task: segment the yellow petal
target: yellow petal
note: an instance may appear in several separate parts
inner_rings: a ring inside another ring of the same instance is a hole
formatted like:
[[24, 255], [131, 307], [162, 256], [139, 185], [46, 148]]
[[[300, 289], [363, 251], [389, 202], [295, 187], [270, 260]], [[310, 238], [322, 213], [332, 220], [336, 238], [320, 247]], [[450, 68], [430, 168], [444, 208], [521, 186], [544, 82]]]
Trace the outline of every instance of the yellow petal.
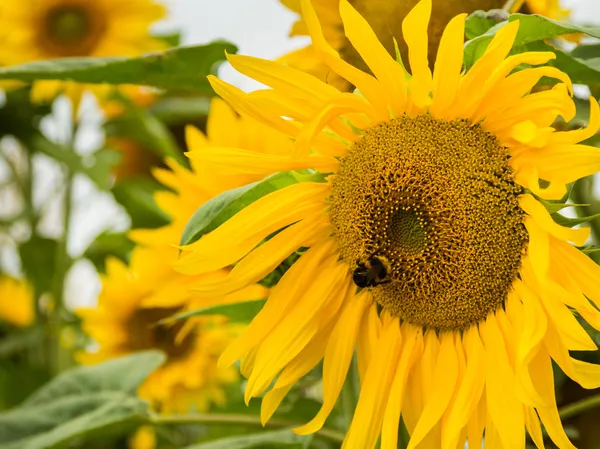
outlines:
[[333, 242], [329, 238], [323, 242], [319, 242], [312, 247], [297, 260], [284, 275], [273, 289], [265, 305], [242, 334], [224, 351], [219, 360], [219, 366], [230, 366], [264, 339], [281, 320], [283, 315], [294, 306], [294, 302], [300, 297], [305, 286], [310, 284], [331, 258], [331, 254], [333, 250]]
[[227, 276], [218, 278], [211, 277], [204, 281], [193, 285], [190, 290], [199, 295], [204, 296], [224, 295], [259, 281], [272, 272], [288, 257], [296, 250], [302, 246], [309, 246], [318, 235], [325, 237], [330, 234], [329, 225], [325, 219], [318, 220], [302, 220], [286, 228], [253, 250], [234, 266]]
[[[255, 367], [246, 385], [245, 399], [248, 403], [250, 398], [262, 393], [266, 389], [273, 379], [312, 339], [323, 324], [324, 308], [331, 302], [336, 303], [339, 307], [346, 293], [348, 285], [348, 273], [346, 265], [341, 262], [323, 271], [326, 275], [322, 274], [314, 279], [312, 283], [306, 287], [304, 293], [295, 303], [291, 311], [279, 321], [266, 340], [259, 347], [256, 358]], [[335, 314], [338, 310], [332, 310], [330, 314]]]
[[554, 443], [561, 449], [577, 449], [571, 443], [564, 431], [556, 406], [554, 379], [552, 367], [549, 356], [545, 349], [541, 348], [533, 359], [531, 366], [532, 376], [536, 381], [536, 385], [541, 393], [544, 397], [546, 403], [551, 405], [548, 407], [540, 407], [536, 409], [539, 416], [548, 434]]
[[324, 36], [317, 16], [312, 5], [311, 0], [301, 0], [303, 16], [312, 39], [313, 45], [326, 64], [335, 72], [357, 87], [361, 93], [373, 106], [381, 119], [387, 117], [387, 110], [385, 98], [385, 92], [377, 80], [372, 76], [363, 72], [342, 60], [337, 52], [329, 45]]
[[586, 127], [576, 130], [555, 133], [551, 139], [552, 144], [562, 144], [577, 143], [593, 137], [597, 133], [600, 126], [600, 107], [597, 100], [591, 95], [589, 99], [590, 105], [590, 116], [588, 124]]
[[388, 398], [387, 394], [391, 386], [402, 347], [402, 340], [398, 318], [388, 320], [384, 324], [379, 342], [379, 347], [367, 371], [353, 419], [343, 444], [343, 449], [372, 449], [376, 444], [381, 428], [384, 412]]
[[429, 67], [428, 56], [428, 35], [427, 30], [431, 14], [432, 0], [420, 0], [414, 8], [407, 14], [402, 23], [402, 30], [404, 39], [408, 47], [409, 61], [412, 74], [412, 78], [409, 82], [409, 88], [413, 102], [417, 108], [425, 108], [429, 106], [431, 102], [430, 94], [432, 87], [432, 74]]
[[453, 18], [446, 27], [442, 36], [436, 58], [433, 79], [433, 97], [430, 112], [432, 116], [441, 119], [453, 119], [452, 112], [452, 106], [457, 96], [463, 61], [463, 53], [462, 48], [464, 40], [464, 30], [466, 14], [460, 14]]
[[[504, 447], [517, 449], [525, 447], [524, 417], [522, 407], [516, 396], [514, 386], [514, 377], [510, 367], [504, 339], [497, 323], [495, 315], [490, 315], [484, 324], [479, 325], [485, 347], [486, 369], [486, 395], [490, 416], [497, 430]], [[501, 310], [495, 313], [503, 313]]]
[[359, 331], [357, 347], [357, 357], [359, 374], [362, 384], [364, 381], [367, 369], [377, 349], [377, 343], [380, 336], [382, 324], [378, 314], [377, 309], [373, 304], [372, 297], [371, 300], [371, 305], [367, 310], [364, 317]]
[[544, 230], [555, 237], [562, 240], [570, 241], [579, 246], [583, 245], [587, 241], [590, 232], [589, 228], [573, 229], [560, 226], [553, 220], [545, 207], [531, 195], [526, 194], [519, 197], [519, 203], [521, 208], [534, 219], [537, 224]]
[[524, 411], [525, 421], [526, 427], [534, 443], [538, 449], [544, 449], [543, 435], [539, 419], [534, 409], [530, 407], [525, 406]]
[[431, 396], [426, 403], [422, 413], [411, 436], [408, 449], [414, 449], [436, 425], [440, 422], [441, 418], [452, 398], [458, 377], [458, 362], [454, 340], [454, 336], [452, 332], [440, 333], [441, 345], [433, 376], [433, 382], [430, 386], [431, 390]]
[[418, 327], [403, 323], [401, 327], [403, 338], [403, 347], [393, 381], [391, 387], [382, 425], [381, 446], [382, 449], [397, 449], [398, 445], [398, 429], [401, 413], [402, 404], [404, 400], [406, 384], [412, 368], [414, 364], [420, 355], [423, 348], [422, 335], [422, 330]]
[[407, 97], [406, 86], [404, 81], [405, 75], [404, 69], [391, 57], [367, 22], [350, 4], [347, 0], [341, 0], [339, 8], [344, 25], [346, 36], [380, 82], [387, 95], [389, 106], [396, 117], [401, 116], [405, 110]]
[[483, 346], [476, 326], [472, 326], [469, 330], [464, 333], [464, 338], [463, 343], [466, 353], [466, 370], [459, 383], [459, 389], [452, 408], [447, 419], [443, 424], [442, 437], [442, 449], [454, 449], [458, 446], [461, 434], [461, 430], [466, 426], [477, 407], [484, 389], [485, 377], [481, 374], [485, 372], [485, 364]]
[[323, 366], [323, 405], [313, 420], [301, 427], [294, 429], [295, 433], [302, 435], [314, 433], [322, 427], [337, 401], [347, 375], [354, 352], [355, 344], [360, 323], [366, 309], [371, 303], [363, 292], [357, 296], [352, 295], [346, 302], [346, 306], [343, 310], [332, 332], [326, 347]]
[[203, 236], [200, 240], [186, 247], [189, 252], [185, 253], [174, 265], [175, 269], [184, 274], [199, 274], [209, 272], [229, 265], [237, 261], [247, 254], [263, 240], [272, 233], [300, 220], [308, 218], [313, 219], [317, 218], [324, 209], [324, 198], [329, 188], [327, 184], [317, 183], [298, 183], [281, 189], [267, 195], [250, 204], [212, 232]]

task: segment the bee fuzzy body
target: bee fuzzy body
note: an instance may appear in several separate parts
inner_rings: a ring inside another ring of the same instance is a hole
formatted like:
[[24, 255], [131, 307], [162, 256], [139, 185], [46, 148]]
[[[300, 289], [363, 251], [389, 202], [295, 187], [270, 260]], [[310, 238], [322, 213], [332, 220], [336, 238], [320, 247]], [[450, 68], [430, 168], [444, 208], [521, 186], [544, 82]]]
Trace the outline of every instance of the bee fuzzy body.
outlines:
[[359, 287], [364, 288], [373, 287], [390, 282], [392, 280], [388, 277], [390, 265], [386, 258], [382, 256], [373, 256], [365, 262], [357, 261], [357, 266], [353, 273], [353, 282]]

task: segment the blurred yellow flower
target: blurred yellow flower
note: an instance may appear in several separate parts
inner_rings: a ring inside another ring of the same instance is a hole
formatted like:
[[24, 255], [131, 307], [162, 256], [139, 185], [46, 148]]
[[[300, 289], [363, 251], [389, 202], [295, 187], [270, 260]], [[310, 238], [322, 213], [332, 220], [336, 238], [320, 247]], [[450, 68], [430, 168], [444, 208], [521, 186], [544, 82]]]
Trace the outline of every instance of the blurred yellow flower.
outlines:
[[157, 445], [156, 433], [153, 427], [149, 426], [142, 426], [130, 437], [129, 442], [129, 449], [155, 449]]
[[0, 320], [19, 327], [25, 327], [31, 325], [35, 318], [35, 311], [34, 296], [32, 288], [26, 281], [3, 275], [0, 275]]
[[[149, 35], [149, 28], [154, 22], [163, 18], [166, 13], [165, 7], [150, 0], [22, 0], [0, 2], [0, 36], [2, 43], [0, 50], [0, 65], [9, 66], [34, 61], [68, 57], [84, 57], [133, 56], [163, 48], [165, 44]], [[76, 83], [56, 81], [36, 81], [32, 91], [32, 98], [36, 101], [50, 101], [60, 92], [64, 92], [74, 99], [80, 98], [84, 86]], [[109, 91], [110, 87], [97, 85], [93, 88], [100, 96]]]
[[187, 130], [187, 142], [191, 152], [191, 170], [171, 161], [166, 161], [171, 169], [155, 169], [155, 177], [171, 190], [156, 193], [157, 204], [172, 218], [169, 225], [156, 229], [130, 231], [130, 237], [140, 244], [133, 252], [129, 266], [115, 260], [109, 260], [97, 308], [79, 310], [84, 329], [99, 345], [98, 353], [81, 355], [84, 362], [93, 362], [144, 349], [159, 348], [166, 352], [169, 360], [150, 377], [140, 390], [140, 394], [162, 411], [185, 411], [191, 403], [199, 409], [205, 409], [211, 403], [221, 404], [225, 397], [221, 386], [235, 380], [235, 369], [216, 368], [216, 361], [221, 352], [235, 337], [241, 327], [227, 324], [222, 317], [210, 316], [157, 326], [158, 321], [180, 312], [196, 308], [260, 299], [268, 295], [268, 289], [253, 283], [234, 293], [203, 298], [198, 304], [191, 292], [191, 284], [203, 279], [218, 281], [230, 272], [227, 267], [196, 277], [183, 276], [170, 267], [177, 260], [179, 251], [175, 248], [186, 225], [195, 211], [208, 200], [226, 190], [259, 180], [269, 173], [269, 169], [248, 171], [231, 168], [221, 172], [217, 166], [209, 170], [195, 159], [198, 154], [208, 157], [218, 157], [220, 148], [240, 148], [272, 154], [288, 154], [293, 144], [289, 138], [253, 120], [240, 118], [223, 100], [217, 99], [212, 102], [207, 125], [207, 135], [192, 127]]
[[[353, 0], [352, 4], [367, 21], [389, 54], [395, 57], [395, 48], [394, 39], [396, 39], [403, 60], [408, 64], [408, 49], [402, 33], [402, 21], [413, 7], [417, 4], [419, 0]], [[456, 15], [462, 13], [471, 13], [477, 10], [501, 9], [508, 0], [439, 0], [434, 1], [428, 34], [428, 56], [431, 67], [435, 61], [437, 51], [445, 26]], [[324, 37], [333, 48], [340, 53], [341, 58], [362, 70], [368, 71], [368, 68], [358, 53], [345, 37], [343, 25], [339, 12], [339, 0], [314, 0], [313, 5], [323, 28]], [[314, 45], [310, 45], [283, 56], [281, 62], [312, 74], [342, 90], [349, 90], [351, 85], [328, 67]], [[560, 8], [558, 0], [517, 0], [512, 9], [517, 12], [525, 5], [530, 12], [559, 20], [564, 19], [568, 14], [568, 10]], [[308, 36], [308, 29], [301, 13], [300, 0], [280, 0], [282, 4], [301, 16], [292, 27], [291, 36]]]

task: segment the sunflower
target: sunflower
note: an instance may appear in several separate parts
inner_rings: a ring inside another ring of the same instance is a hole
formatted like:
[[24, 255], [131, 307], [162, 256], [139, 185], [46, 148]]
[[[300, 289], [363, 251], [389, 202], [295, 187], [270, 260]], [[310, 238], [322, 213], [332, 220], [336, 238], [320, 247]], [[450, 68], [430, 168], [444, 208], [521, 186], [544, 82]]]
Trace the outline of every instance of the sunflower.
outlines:
[[[465, 74], [462, 70], [465, 13], [452, 18], [442, 36], [433, 73], [427, 62], [427, 28], [433, 3], [421, 0], [405, 18], [402, 28], [408, 46], [411, 74], [389, 55], [370, 26], [346, 0], [339, 2], [346, 37], [369, 66], [370, 75], [345, 62], [327, 41], [310, 0], [302, 0], [303, 14], [315, 49], [330, 69], [357, 87], [359, 94], [342, 92], [312, 76], [285, 65], [246, 56], [228, 56], [233, 67], [271, 88], [247, 94], [211, 76], [213, 88], [239, 110], [296, 139], [289, 158], [233, 149], [219, 149], [220, 159], [204, 158], [206, 164], [250, 173], [269, 167], [274, 171], [312, 169], [329, 176], [326, 183], [308, 182], [288, 186], [255, 201], [205, 237], [190, 245], [176, 264], [177, 271], [194, 276], [237, 263], [224, 279], [198, 281], [193, 290], [199, 295], [226, 295], [263, 277], [300, 247], [304, 252], [273, 288], [262, 311], [220, 358], [221, 367], [240, 359], [247, 382], [245, 400], [264, 394], [260, 416], [265, 423], [297, 380], [323, 359], [323, 406], [315, 418], [295, 431], [304, 435], [319, 430], [336, 403], [356, 348], [361, 387], [360, 397], [344, 448], [373, 448], [381, 435], [381, 448], [396, 448], [401, 416], [411, 436], [409, 448], [458, 448], [467, 441], [478, 448], [484, 435], [487, 447], [524, 448], [527, 432], [538, 447], [543, 447], [541, 424], [559, 448], [573, 448], [561, 425], [554, 395], [552, 361], [584, 388], [600, 387], [600, 367], [570, 357], [569, 351], [598, 349], [573, 313], [600, 329], [600, 268], [577, 248], [587, 241], [590, 229], [569, 229], [555, 224], [544, 203], [564, 196], [567, 184], [600, 170], [600, 149], [577, 144], [595, 134], [600, 126], [600, 107], [592, 98], [589, 127], [560, 133], [550, 126], [559, 115], [569, 122], [575, 112], [569, 77], [555, 68], [543, 65], [556, 56], [551, 52], [530, 52], [508, 56], [520, 24], [515, 20], [500, 28], [482, 56]], [[529, 92], [542, 76], [558, 82], [550, 91]], [[517, 66], [538, 66], [513, 72]]]
[[0, 322], [6, 322], [19, 327], [26, 327], [32, 324], [35, 318], [35, 308], [33, 291], [30, 285], [25, 281], [4, 275], [0, 275]]
[[[129, 267], [119, 260], [109, 258], [97, 307], [77, 310], [78, 315], [83, 319], [82, 328], [98, 345], [98, 351], [79, 354], [80, 361], [84, 363], [96, 363], [119, 356], [149, 349], [160, 349], [167, 355], [167, 361], [149, 377], [140, 388], [139, 395], [150, 402], [153, 408], [164, 413], [185, 412], [192, 406], [204, 412], [211, 404], [222, 405], [226, 399], [223, 387], [237, 380], [236, 372], [229, 368], [218, 368], [215, 363], [219, 354], [239, 330], [232, 326], [225, 326], [222, 318], [213, 316], [198, 318], [184, 324], [180, 321], [165, 323], [161, 321], [183, 310], [181, 306], [185, 298], [178, 296], [179, 304], [163, 306], [160, 300], [162, 286], [172, 286], [174, 281], [170, 265], [173, 255], [170, 251], [139, 247], [133, 250]], [[168, 299], [172, 304], [176, 299], [172, 297]]]
[[[408, 47], [402, 32], [402, 21], [419, 0], [392, 0], [388, 1], [352, 0], [351, 4], [367, 21], [388, 53], [395, 55], [395, 39], [403, 59], [408, 62]], [[441, 37], [446, 26], [453, 17], [461, 13], [469, 13], [479, 10], [501, 9], [507, 2], [506, 0], [437, 0], [435, 1], [428, 31], [429, 44], [428, 55], [430, 65], [434, 64]], [[342, 21], [339, 12], [339, 0], [314, 0], [313, 6], [319, 18], [325, 39], [340, 54], [341, 58], [364, 71], [368, 71], [368, 67], [363, 61], [359, 53], [345, 36]], [[350, 90], [352, 85], [330, 69], [313, 44], [285, 55], [280, 61], [301, 70], [306, 71], [324, 80], [342, 90]], [[543, 15], [553, 19], [562, 20], [568, 16], [568, 10], [560, 8], [559, 0], [517, 0], [512, 6], [512, 11], [520, 11]], [[290, 36], [301, 36], [309, 34], [306, 21], [301, 12], [300, 0], [279, 0], [289, 9], [299, 14], [301, 18], [293, 25]]]
[[[164, 7], [151, 0], [26, 0], [22, 1], [5, 1], [0, 4], [0, 34], [3, 44], [0, 50], [0, 64], [7, 66], [34, 61], [70, 57], [134, 56], [145, 52], [158, 50], [164, 47], [163, 43], [149, 35], [149, 28], [154, 22], [163, 18], [166, 12]], [[50, 101], [60, 92], [64, 92], [74, 99], [80, 98], [84, 86], [75, 83], [56, 81], [38, 81], [33, 85], [32, 96], [34, 101]], [[95, 86], [96, 93], [103, 94], [109, 91], [109, 86]]]
[[[227, 173], [209, 170], [193, 156], [189, 170], [172, 160], [167, 161], [169, 169], [154, 169], [155, 177], [170, 190], [156, 192], [156, 203], [171, 217], [171, 224], [157, 229], [131, 231], [128, 235], [140, 245], [133, 250], [129, 267], [114, 259], [108, 263], [98, 307], [80, 311], [84, 329], [99, 345], [99, 353], [84, 355], [84, 361], [93, 362], [144, 349], [160, 348], [169, 356], [166, 364], [151, 376], [140, 390], [140, 394], [152, 402], [157, 409], [166, 412], [186, 410], [190, 403], [201, 409], [206, 409], [211, 402], [219, 404], [224, 400], [222, 385], [235, 381], [235, 371], [230, 368], [216, 368], [216, 359], [239, 330], [239, 326], [227, 325], [222, 317], [209, 316], [195, 319], [184, 325], [180, 322], [162, 325], [156, 323], [177, 313], [199, 307], [190, 291], [190, 285], [198, 281], [197, 277], [184, 276], [172, 270], [171, 265], [177, 258], [178, 251], [175, 247], [187, 223], [198, 208], [211, 198], [225, 191], [263, 178], [269, 169], [261, 169], [253, 173], [237, 173], [234, 169]], [[190, 147], [206, 156], [219, 148], [242, 147], [275, 155], [290, 152], [293, 143], [288, 137], [249, 118], [241, 118], [220, 98], [212, 101], [207, 126], [207, 135], [193, 127], [187, 128], [187, 142]], [[260, 299], [267, 296], [267, 289], [255, 283], [251, 283], [233, 293], [203, 298], [201, 307]], [[212, 281], [225, 277], [229, 270], [227, 266], [201, 276]]]

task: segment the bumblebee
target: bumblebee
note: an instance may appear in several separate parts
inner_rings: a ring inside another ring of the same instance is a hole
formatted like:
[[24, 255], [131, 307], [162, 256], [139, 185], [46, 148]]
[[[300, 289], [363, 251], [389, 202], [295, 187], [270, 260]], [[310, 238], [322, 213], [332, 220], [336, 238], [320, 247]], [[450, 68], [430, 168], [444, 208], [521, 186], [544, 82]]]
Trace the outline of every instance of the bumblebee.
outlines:
[[372, 287], [391, 282], [391, 279], [388, 278], [390, 267], [389, 261], [383, 256], [373, 256], [363, 263], [357, 260], [357, 267], [353, 273], [353, 280], [356, 285], [361, 288]]

